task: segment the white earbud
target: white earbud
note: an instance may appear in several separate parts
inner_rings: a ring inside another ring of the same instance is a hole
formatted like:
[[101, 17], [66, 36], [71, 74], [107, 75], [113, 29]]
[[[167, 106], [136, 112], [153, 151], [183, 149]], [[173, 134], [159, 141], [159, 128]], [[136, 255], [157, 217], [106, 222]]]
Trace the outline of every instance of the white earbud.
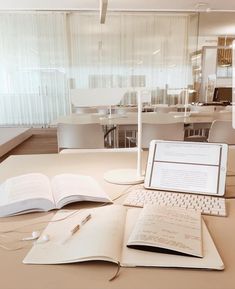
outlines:
[[34, 240], [38, 239], [40, 236], [40, 232], [36, 231], [33, 231], [32, 234], [32, 236], [28, 237], [22, 238], [23, 241]]
[[[40, 237], [40, 232], [36, 231], [33, 231], [32, 234], [32, 236], [28, 237], [22, 238], [23, 241], [36, 240]], [[44, 243], [50, 240], [50, 238], [48, 234], [43, 235], [41, 236], [40, 240], [37, 241], [37, 243]]]
[[40, 232], [36, 231], [33, 231], [32, 234], [32, 238], [34, 239], [38, 239], [40, 235]]
[[44, 243], [49, 241], [50, 239], [49, 235], [47, 234], [43, 235], [42, 236], [37, 242], [38, 243]]

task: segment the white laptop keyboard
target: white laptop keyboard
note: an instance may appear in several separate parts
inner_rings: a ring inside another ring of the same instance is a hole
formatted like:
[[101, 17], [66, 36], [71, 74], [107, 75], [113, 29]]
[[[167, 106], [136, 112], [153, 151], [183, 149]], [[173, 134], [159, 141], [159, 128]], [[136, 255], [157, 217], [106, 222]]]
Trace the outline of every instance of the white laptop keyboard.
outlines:
[[183, 193], [169, 192], [153, 190], [145, 190], [147, 189], [136, 187], [138, 188], [133, 188], [129, 190], [129, 193], [123, 204], [127, 206], [142, 207], [147, 204], [153, 204], [163, 205], [171, 207], [179, 207], [196, 210], [200, 210], [202, 214], [221, 216], [226, 216], [226, 212], [225, 199], [220, 197], [201, 195]]

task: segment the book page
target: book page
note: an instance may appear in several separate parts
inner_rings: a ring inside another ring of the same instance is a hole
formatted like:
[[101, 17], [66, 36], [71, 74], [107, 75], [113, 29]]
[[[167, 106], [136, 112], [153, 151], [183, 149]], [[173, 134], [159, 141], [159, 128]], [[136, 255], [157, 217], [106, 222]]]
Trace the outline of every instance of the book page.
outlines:
[[135, 248], [139, 247], [144, 250], [150, 250], [154, 251], [154, 248], [159, 248], [172, 251], [195, 256], [202, 257], [202, 245], [201, 222], [201, 213], [188, 210], [157, 206], [147, 206], [143, 208], [129, 239], [127, 245]]
[[[121, 254], [126, 214], [126, 207], [110, 205], [98, 208], [81, 210], [72, 216], [62, 221], [50, 223], [42, 234], [47, 234], [50, 236], [50, 240], [46, 243], [40, 244], [40, 242], [35, 244], [24, 260], [24, 263], [41, 264], [51, 264], [64, 263], [79, 262], [93, 260], [101, 260], [114, 262], [116, 263], [120, 260]], [[74, 212], [70, 210], [61, 210], [54, 216], [53, 220], [64, 218]], [[83, 226], [81, 224], [83, 219], [90, 213], [91, 217]], [[72, 235], [70, 233], [73, 228], [78, 225], [81, 225], [79, 230]]]
[[54, 201], [50, 189], [50, 184], [49, 180], [45, 175], [38, 173], [30, 173], [32, 174], [27, 174], [14, 177], [7, 179], [3, 185], [2, 184], [4, 193], [0, 195], [0, 206], [5, 206], [10, 204], [19, 202], [24, 201], [28, 201], [34, 199], [49, 199], [54, 205]]
[[59, 208], [69, 203], [79, 201], [89, 201], [110, 202], [111, 200], [99, 185], [92, 177], [88, 176], [81, 175], [75, 174], [61, 174], [56, 176], [52, 179], [51, 184], [53, 195], [58, 208]]

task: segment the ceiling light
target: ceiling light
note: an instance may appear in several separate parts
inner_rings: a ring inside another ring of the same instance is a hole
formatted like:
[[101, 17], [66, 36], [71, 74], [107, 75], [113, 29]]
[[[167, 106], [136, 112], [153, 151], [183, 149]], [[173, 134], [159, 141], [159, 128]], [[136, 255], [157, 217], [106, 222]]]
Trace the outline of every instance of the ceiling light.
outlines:
[[206, 12], [204, 11], [209, 12], [211, 11], [211, 8], [210, 8], [208, 3], [204, 2], [199, 2], [195, 4], [195, 7], [196, 11], [201, 12]]
[[103, 24], [105, 23], [106, 13], [107, 12], [108, 0], [100, 0], [100, 23]]
[[156, 50], [151, 54], [155, 55], [160, 52], [160, 49], [158, 49]]

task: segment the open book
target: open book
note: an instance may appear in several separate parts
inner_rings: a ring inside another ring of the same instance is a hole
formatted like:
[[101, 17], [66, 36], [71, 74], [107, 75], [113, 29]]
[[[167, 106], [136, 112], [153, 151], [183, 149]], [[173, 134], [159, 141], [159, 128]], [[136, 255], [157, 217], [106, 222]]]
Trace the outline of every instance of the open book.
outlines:
[[[202, 224], [202, 242], [195, 237], [201, 234], [198, 230], [201, 225], [194, 227], [197, 222], [197, 217], [189, 211], [186, 215], [180, 216], [184, 210], [178, 209], [171, 209], [164, 215], [162, 208], [154, 207], [155, 208], [146, 207], [143, 209], [130, 209], [120, 206], [111, 205], [105, 207], [79, 211], [71, 217], [65, 219], [61, 221], [49, 223], [42, 235], [29, 252], [23, 261], [25, 264], [54, 264], [102, 260], [121, 264], [126, 267], [145, 266], [169, 267], [201, 268], [222, 270], [224, 266], [204, 222]], [[175, 235], [176, 243], [172, 242], [175, 251], [180, 251], [185, 248], [198, 257], [201, 253], [202, 248], [202, 258], [187, 256], [144, 251], [126, 247], [137, 242], [141, 244], [155, 246], [168, 247], [166, 240], [173, 240]], [[155, 224], [161, 222], [159, 219], [155, 221], [152, 214], [158, 214], [162, 214], [162, 220], [166, 221], [165, 217], [171, 215], [171, 221], [175, 217], [179, 216], [175, 229], [172, 233], [171, 229], [173, 224], [169, 226], [165, 222], [165, 229], [155, 229]], [[53, 220], [71, 215], [73, 211], [61, 210], [54, 216]], [[71, 231], [79, 224], [81, 228], [75, 233], [71, 235]], [[49, 242], [43, 242], [43, 235], [48, 233], [49, 237]], [[153, 238], [153, 234], [160, 234], [163, 239], [163, 244], [160, 239]], [[81, 221], [89, 215], [92, 217], [83, 225]], [[184, 220], [181, 229], [178, 222], [180, 219]], [[189, 231], [192, 233], [184, 235], [182, 231]], [[178, 229], [181, 233], [178, 236]], [[150, 222], [151, 217], [153, 222]], [[194, 236], [196, 240], [194, 243]]]
[[36, 211], [48, 211], [54, 209], [58, 209], [70, 203], [82, 201], [105, 202], [112, 202], [106, 194], [95, 180], [89, 176], [73, 174], [63, 174], [57, 175], [50, 180], [47, 176], [39, 173], [31, 173], [7, 179], [0, 187], [0, 217], [26, 213]]

